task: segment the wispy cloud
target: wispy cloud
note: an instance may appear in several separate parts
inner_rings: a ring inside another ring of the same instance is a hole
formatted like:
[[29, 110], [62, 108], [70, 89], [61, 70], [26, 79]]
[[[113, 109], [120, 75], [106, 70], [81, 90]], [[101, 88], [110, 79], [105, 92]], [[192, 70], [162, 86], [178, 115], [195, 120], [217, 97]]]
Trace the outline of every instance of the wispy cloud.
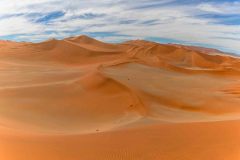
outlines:
[[136, 1], [118, 0], [86, 0], [80, 1], [70, 0], [66, 1], [60, 0], [25, 0], [20, 2], [17, 0], [0, 0], [0, 38], [4, 38], [21, 41], [39, 41], [53, 37], [60, 38], [80, 34], [88, 34], [101, 40], [117, 42], [129, 39], [139, 38], [158, 41], [166, 43], [176, 42], [188, 44], [199, 45], [218, 48], [227, 51], [235, 52], [240, 54], [240, 43], [239, 39], [240, 35], [240, 0], [210, 0], [200, 1], [184, 0], [180, 1], [174, 0], [140, 0]]

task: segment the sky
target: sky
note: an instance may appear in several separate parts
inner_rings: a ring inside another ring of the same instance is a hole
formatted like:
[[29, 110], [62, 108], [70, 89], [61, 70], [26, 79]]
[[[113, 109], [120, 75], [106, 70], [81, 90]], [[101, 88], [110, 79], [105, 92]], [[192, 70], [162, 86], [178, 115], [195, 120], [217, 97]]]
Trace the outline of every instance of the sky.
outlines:
[[154, 41], [162, 43], [176, 43], [201, 46], [219, 49], [226, 52], [235, 53], [240, 55], [240, 0], [20, 0], [0, 0], [0, 39], [6, 40], [39, 42], [51, 38], [61, 39], [66, 37], [80, 35], [87, 35], [100, 40], [108, 42], [120, 42], [135, 39], [142, 39]]

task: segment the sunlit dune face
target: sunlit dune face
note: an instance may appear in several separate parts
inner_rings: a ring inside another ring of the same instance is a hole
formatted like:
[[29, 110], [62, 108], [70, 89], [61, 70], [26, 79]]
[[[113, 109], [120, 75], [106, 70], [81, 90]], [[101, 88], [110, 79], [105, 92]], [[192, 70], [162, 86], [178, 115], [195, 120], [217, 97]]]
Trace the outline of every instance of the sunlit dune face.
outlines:
[[240, 58], [226, 55], [218, 51], [194, 47], [175, 45], [165, 45], [144, 41], [130, 41], [120, 44], [110, 44], [101, 42], [85, 36], [67, 38], [63, 40], [52, 40], [39, 43], [18, 43], [5, 41], [0, 43], [0, 159], [7, 160], [46, 160], [105, 159], [117, 160], [124, 159], [154, 159], [172, 160], [176, 159], [193, 160], [202, 160], [227, 159], [236, 160], [240, 159], [240, 125], [239, 121], [240, 115]]

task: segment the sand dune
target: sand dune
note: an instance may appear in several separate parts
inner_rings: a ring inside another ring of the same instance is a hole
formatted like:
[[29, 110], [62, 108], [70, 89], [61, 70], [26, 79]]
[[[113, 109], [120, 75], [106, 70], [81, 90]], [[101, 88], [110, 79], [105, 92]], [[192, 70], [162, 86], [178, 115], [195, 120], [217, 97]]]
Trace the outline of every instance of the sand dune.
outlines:
[[136, 160], [177, 160], [236, 160], [240, 159], [240, 74], [240, 59], [223, 53], [217, 50], [197, 47], [168, 44], [161, 44], [141, 40], [129, 41], [119, 44], [108, 44], [86, 36], [79, 36], [59, 40], [53, 39], [39, 43], [0, 41], [0, 159], [7, 160], [104, 160], [108, 159], [115, 160]]

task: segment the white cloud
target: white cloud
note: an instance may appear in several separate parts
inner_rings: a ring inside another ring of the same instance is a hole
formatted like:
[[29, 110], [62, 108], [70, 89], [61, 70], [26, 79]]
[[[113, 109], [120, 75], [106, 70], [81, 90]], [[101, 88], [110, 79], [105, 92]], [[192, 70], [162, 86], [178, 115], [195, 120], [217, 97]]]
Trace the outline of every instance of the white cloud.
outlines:
[[224, 13], [222, 10], [217, 7], [214, 6], [210, 4], [200, 4], [198, 7], [200, 10], [208, 12], [223, 13]]
[[3, 36], [17, 34], [29, 34], [34, 33], [41, 32], [43, 29], [42, 25], [41, 25], [34, 23], [33, 23], [22, 17], [10, 17], [12, 18], [8, 18], [1, 20], [0, 21], [0, 36]]
[[203, 3], [198, 5], [197, 8], [203, 11], [208, 12], [216, 13], [227, 14], [240, 14], [240, 2], [234, 1], [233, 2], [217, 3]]

